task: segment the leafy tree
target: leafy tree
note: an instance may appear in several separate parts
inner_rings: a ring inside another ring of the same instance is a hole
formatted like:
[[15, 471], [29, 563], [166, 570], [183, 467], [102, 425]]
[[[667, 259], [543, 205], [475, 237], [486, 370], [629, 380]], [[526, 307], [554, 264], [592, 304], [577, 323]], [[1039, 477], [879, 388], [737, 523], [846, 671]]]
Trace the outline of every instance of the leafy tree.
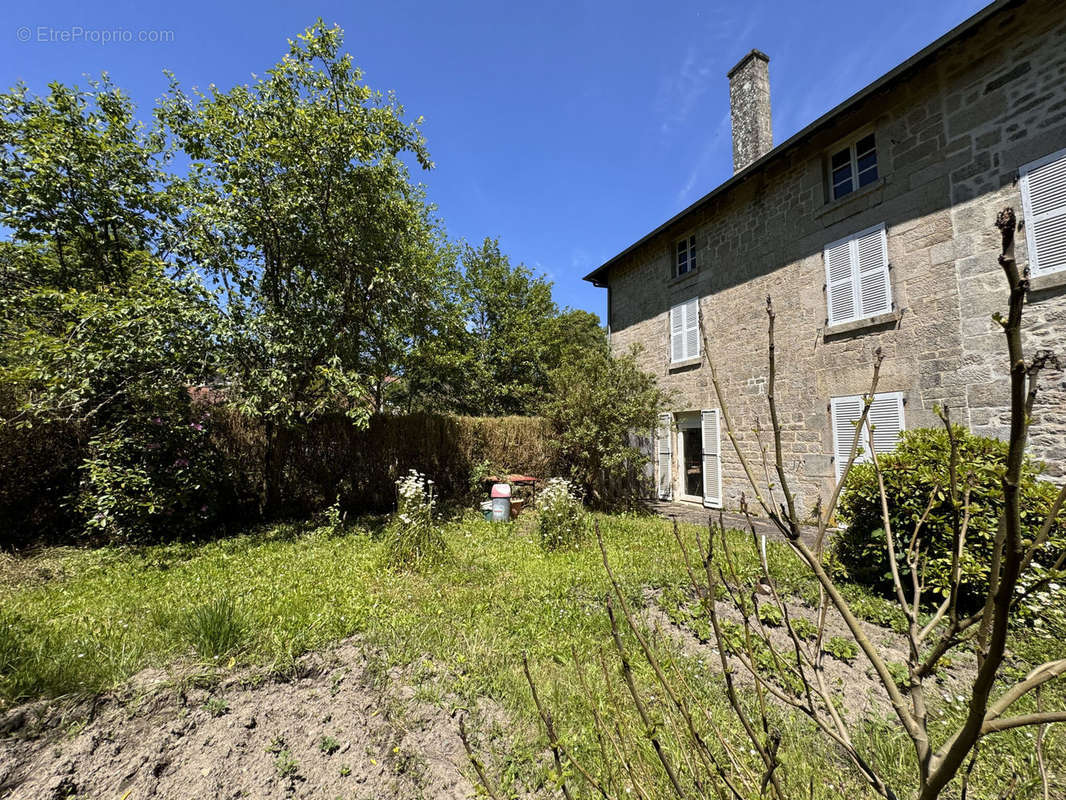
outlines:
[[460, 256], [462, 269], [454, 289], [448, 288], [446, 301], [437, 307], [438, 313], [432, 335], [420, 341], [411, 355], [407, 405], [476, 415], [535, 414], [550, 390], [549, 373], [564, 361], [588, 350], [607, 351], [605, 336], [596, 315], [580, 310], [560, 310], [552, 298], [552, 284], [523, 265], [513, 265], [496, 240], [488, 237], [478, 246], [465, 245]]
[[341, 53], [342, 30], [318, 22], [290, 44], [289, 53], [254, 84], [188, 95], [174, 81], [160, 115], [192, 162], [189, 176], [177, 185], [177, 195], [185, 210], [178, 258], [203, 265], [226, 289], [225, 305], [231, 326], [232, 379], [230, 393], [243, 410], [265, 420], [268, 432], [266, 476], [270, 477], [272, 444], [277, 427], [300, 424], [326, 411], [342, 411], [361, 423], [380, 400], [385, 380], [434, 300], [442, 268], [438, 230], [421, 188], [411, 184], [402, 155], [426, 169], [432, 167], [418, 124], [404, 122], [402, 106], [367, 87], [349, 55]]
[[551, 320], [545, 333], [546, 338], [545, 355], [548, 362], [553, 368], [572, 358], [579, 358], [591, 350], [605, 355], [609, 350], [604, 328], [600, 324], [599, 317], [594, 313], [578, 309], [566, 309]]
[[0, 220], [12, 237], [0, 247], [0, 395], [6, 399], [1, 423], [17, 428], [59, 423], [64, 431], [78, 431], [87, 448], [76, 505], [95, 527], [114, 537], [141, 537], [167, 520], [187, 530], [190, 521], [185, 512], [194, 505], [201, 517], [215, 509], [204, 494], [206, 471], [197, 471], [205, 438], [189, 416], [188, 385], [213, 378], [216, 367], [217, 306], [194, 275], [174, 281], [161, 257], [163, 230], [170, 216], [162, 166], [166, 159], [161, 135], [134, 121], [135, 106], [104, 77], [83, 89], [52, 83], [46, 97], [33, 96], [21, 85], [0, 98]]
[[22, 83], [0, 97], [0, 226], [10, 230], [12, 241], [23, 246], [18, 269], [12, 269], [12, 252], [5, 257], [4, 287], [43, 285], [89, 289], [101, 284], [119, 285], [130, 278], [126, 252], [153, 249], [169, 211], [164, 192], [160, 191], [166, 157], [160, 132], [136, 121], [134, 104], [105, 75], [84, 89], [52, 83], [46, 96], [33, 96]]
[[522, 265], [512, 266], [509, 259], [500, 249], [498, 240], [486, 238], [478, 248], [467, 245], [463, 252], [464, 294], [469, 318], [470, 344], [466, 351], [468, 376], [465, 402], [469, 413], [490, 415], [529, 414], [546, 387], [549, 365], [545, 362], [547, 328], [559, 311], [551, 295], [551, 284]]
[[649, 458], [648, 449], [641, 446], [640, 437], [650, 437], [667, 398], [652, 376], [639, 370], [635, 351], [617, 357], [601, 349], [588, 349], [579, 357], [564, 362], [551, 373], [551, 394], [543, 406], [543, 413], [552, 423], [563, 459], [570, 465], [572, 479], [594, 505], [605, 506], [630, 503], [640, 494], [642, 477]]

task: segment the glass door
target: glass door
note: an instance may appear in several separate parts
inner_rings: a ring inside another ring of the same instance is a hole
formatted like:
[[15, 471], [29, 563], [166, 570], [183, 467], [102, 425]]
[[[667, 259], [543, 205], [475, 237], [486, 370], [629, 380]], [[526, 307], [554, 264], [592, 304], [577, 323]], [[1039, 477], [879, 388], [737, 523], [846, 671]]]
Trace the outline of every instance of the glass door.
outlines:
[[680, 492], [684, 500], [702, 503], [704, 487], [702, 448], [702, 433], [699, 414], [679, 416], [678, 425], [678, 436], [680, 453], [679, 463], [681, 467], [681, 475], [679, 476]]

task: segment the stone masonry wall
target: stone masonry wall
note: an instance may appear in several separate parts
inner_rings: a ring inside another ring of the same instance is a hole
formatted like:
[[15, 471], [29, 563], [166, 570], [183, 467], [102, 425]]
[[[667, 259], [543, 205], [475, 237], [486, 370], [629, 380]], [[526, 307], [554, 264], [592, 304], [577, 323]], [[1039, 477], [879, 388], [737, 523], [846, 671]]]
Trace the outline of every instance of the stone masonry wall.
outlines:
[[[863, 103], [829, 129], [813, 135], [632, 254], [610, 270], [612, 346], [617, 350], [642, 345], [641, 364], [672, 392], [675, 411], [719, 407], [706, 362], [670, 367], [668, 320], [670, 306], [699, 295], [710, 360], [715, 364], [740, 448], [758, 464], [760, 449], [771, 445], [766, 398], [767, 357], [765, 300], [772, 295], [777, 313], [777, 398], [783, 430], [786, 468], [793, 477], [802, 512], [828, 499], [834, 476], [829, 398], [868, 390], [876, 347], [885, 355], [878, 391], [903, 391], [907, 428], [935, 425], [934, 405], [948, 405], [978, 432], [1002, 434], [1005, 409], [1005, 342], [991, 321], [991, 312], [1005, 307], [1005, 282], [996, 261], [998, 235], [992, 224], [998, 209], [1009, 204], [1022, 216], [1016, 173], [1020, 165], [1066, 146], [1066, 7], [1051, 0], [1036, 0], [996, 15], [967, 39]], [[886, 223], [894, 307], [892, 318], [858, 330], [828, 330], [822, 250], [826, 244], [882, 222]], [[880, 179], [840, 200], [827, 203], [826, 160], [832, 151], [872, 131], [876, 132]], [[1066, 389], [1061, 371], [1047, 376], [1043, 407], [1033, 431], [1033, 453], [1049, 462], [1048, 472], [1061, 475], [1066, 448]], [[1033, 292], [1027, 311], [1030, 347], [1061, 345], [1066, 331], [1066, 285]], [[750, 493], [736, 454], [722, 432], [724, 505], [735, 508], [742, 492]], [[692, 234], [697, 236], [697, 272], [671, 279], [672, 242]], [[1019, 259], [1025, 259], [1024, 235], [1019, 233]]]

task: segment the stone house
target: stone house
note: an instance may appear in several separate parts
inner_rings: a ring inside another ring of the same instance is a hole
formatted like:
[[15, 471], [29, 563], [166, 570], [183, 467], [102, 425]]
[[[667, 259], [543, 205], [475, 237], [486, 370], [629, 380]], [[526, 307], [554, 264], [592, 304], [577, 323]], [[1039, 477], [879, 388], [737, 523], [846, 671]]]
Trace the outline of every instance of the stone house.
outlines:
[[[1033, 277], [1026, 310], [1027, 348], [1052, 348], [1066, 355], [1066, 2], [1059, 0], [1003, 0], [993, 3], [778, 146], [771, 144], [768, 56], [755, 50], [729, 72], [734, 176], [585, 277], [606, 290], [611, 344], [616, 353], [640, 344], [640, 364], [673, 393], [672, 413], [663, 418], [655, 449], [659, 496], [731, 508], [748, 485], [725, 432], [707, 361], [715, 363], [740, 448], [757, 460], [760, 440], [768, 447], [766, 297], [775, 299], [778, 364], [776, 394], [783, 429], [784, 460], [804, 513], [827, 499], [849, 447], [862, 396], [869, 388], [876, 348], [884, 354], [879, 389], [872, 408], [877, 450], [893, 448], [899, 430], [939, 424], [933, 407], [950, 406], [953, 418], [981, 434], [1005, 436], [1008, 412], [1006, 342], [991, 314], [1006, 307], [1006, 283], [997, 261], [1000, 240], [992, 221], [1001, 208], [1012, 205], [1021, 220], [1017, 256]], [[1053, 477], [1066, 477], [1066, 375], [1058, 370], [1044, 373], [1030, 445]]]

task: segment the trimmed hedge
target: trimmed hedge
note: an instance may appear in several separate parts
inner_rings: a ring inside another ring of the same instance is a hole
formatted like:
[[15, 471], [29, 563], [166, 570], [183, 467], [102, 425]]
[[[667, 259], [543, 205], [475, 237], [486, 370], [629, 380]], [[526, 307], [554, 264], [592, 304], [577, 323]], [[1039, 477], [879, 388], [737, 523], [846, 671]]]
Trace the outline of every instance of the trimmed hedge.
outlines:
[[[545, 479], [560, 472], [549, 426], [543, 419], [530, 417], [462, 417], [424, 413], [405, 415], [374, 415], [366, 428], [359, 428], [343, 416], [328, 417], [298, 428], [277, 431], [268, 467], [266, 427], [217, 404], [207, 407], [207, 450], [201, 455], [218, 463], [215, 520], [242, 528], [253, 520], [314, 516], [339, 500], [342, 509], [349, 512], [385, 511], [396, 507], [396, 479], [414, 468], [433, 480], [443, 501], [467, 501], [470, 497], [472, 476], [481, 468], [530, 474]], [[84, 490], [84, 464], [89, 455], [84, 437], [72, 427], [42, 425], [22, 429], [0, 425], [0, 548], [20, 547], [43, 539], [54, 540], [83, 535], [85, 520], [77, 514], [79, 492]], [[194, 408], [198, 421], [205, 408]]]

